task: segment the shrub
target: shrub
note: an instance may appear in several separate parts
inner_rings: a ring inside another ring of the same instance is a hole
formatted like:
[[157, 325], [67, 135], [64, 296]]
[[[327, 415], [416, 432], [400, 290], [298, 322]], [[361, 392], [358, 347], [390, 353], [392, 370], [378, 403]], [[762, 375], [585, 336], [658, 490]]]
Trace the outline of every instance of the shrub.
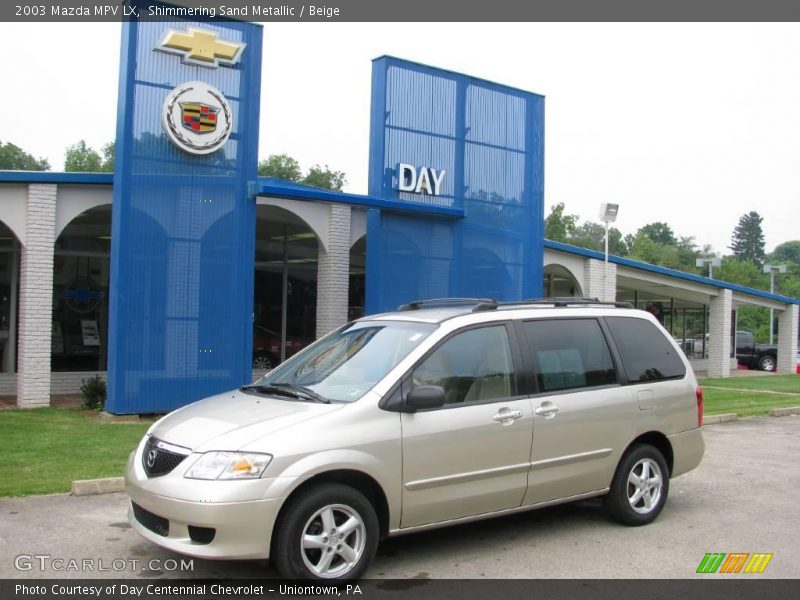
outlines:
[[82, 397], [82, 403], [86, 408], [94, 410], [102, 410], [106, 396], [107, 390], [105, 381], [98, 375], [88, 379], [84, 379], [80, 388]]

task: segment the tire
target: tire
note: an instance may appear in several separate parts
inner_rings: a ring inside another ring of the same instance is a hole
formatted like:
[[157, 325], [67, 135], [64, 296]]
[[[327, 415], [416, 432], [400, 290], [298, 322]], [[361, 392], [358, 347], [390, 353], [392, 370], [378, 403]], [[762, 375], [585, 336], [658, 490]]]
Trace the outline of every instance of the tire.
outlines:
[[[611, 484], [609, 492], [605, 499], [605, 506], [611, 518], [623, 524], [634, 526], [645, 525], [655, 520], [663, 508], [667, 498], [669, 487], [669, 470], [666, 462], [659, 450], [648, 444], [638, 444], [630, 448], [621, 459]], [[645, 470], [649, 473], [648, 482], [643, 486], [637, 484]]]
[[331, 483], [318, 485], [302, 492], [297, 498], [293, 499], [280, 519], [273, 540], [271, 558], [280, 574], [287, 578], [298, 579], [351, 580], [359, 578], [371, 562], [377, 549], [379, 536], [379, 524], [374, 508], [360, 492], [349, 486]]
[[762, 355], [758, 360], [758, 369], [762, 371], [766, 371], [771, 372], [775, 371], [776, 367], [776, 359], [769, 355]]
[[252, 369], [263, 369], [268, 370], [274, 368], [276, 362], [271, 355], [267, 354], [259, 354], [253, 357]]

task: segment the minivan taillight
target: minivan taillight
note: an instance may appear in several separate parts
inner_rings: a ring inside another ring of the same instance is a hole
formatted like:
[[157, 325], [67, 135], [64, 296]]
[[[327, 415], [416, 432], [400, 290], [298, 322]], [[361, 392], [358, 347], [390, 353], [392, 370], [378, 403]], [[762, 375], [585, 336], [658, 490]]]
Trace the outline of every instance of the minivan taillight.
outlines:
[[698, 385], [696, 389], [697, 409], [698, 427], [702, 427], [703, 415], [703, 397], [702, 388]]

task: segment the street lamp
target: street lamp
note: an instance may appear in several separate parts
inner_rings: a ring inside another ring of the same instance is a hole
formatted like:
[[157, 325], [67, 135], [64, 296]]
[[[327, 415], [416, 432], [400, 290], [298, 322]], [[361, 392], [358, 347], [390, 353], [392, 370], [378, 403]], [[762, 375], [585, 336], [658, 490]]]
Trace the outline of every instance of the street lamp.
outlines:
[[[781, 265], [773, 265], [765, 264], [762, 272], [770, 274], [770, 293], [774, 293], [774, 277], [775, 273], [787, 273], [787, 267], [785, 264]], [[773, 329], [774, 309], [770, 307], [769, 332], [769, 344], [773, 345]]]
[[717, 267], [721, 266], [721, 258], [717, 256], [715, 256], [708, 258], [696, 258], [696, 267], [701, 268], [707, 264], [709, 269], [708, 277], [713, 279], [713, 267]]
[[603, 301], [608, 301], [609, 297], [608, 283], [609, 275], [609, 224], [616, 220], [619, 208], [619, 204], [611, 203], [602, 203], [600, 209], [600, 219], [605, 223], [605, 249], [604, 256], [605, 260], [604, 265], [604, 294]]

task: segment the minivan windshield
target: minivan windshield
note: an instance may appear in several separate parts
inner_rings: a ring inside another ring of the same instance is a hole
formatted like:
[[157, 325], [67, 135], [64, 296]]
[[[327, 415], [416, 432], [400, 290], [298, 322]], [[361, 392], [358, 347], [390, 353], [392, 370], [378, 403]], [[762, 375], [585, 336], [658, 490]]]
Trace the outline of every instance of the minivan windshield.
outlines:
[[253, 385], [253, 389], [281, 388], [298, 391], [301, 400], [315, 395], [317, 400], [352, 402], [359, 399], [438, 327], [430, 323], [391, 321], [358, 321], [350, 324], [320, 341], [268, 373]]

